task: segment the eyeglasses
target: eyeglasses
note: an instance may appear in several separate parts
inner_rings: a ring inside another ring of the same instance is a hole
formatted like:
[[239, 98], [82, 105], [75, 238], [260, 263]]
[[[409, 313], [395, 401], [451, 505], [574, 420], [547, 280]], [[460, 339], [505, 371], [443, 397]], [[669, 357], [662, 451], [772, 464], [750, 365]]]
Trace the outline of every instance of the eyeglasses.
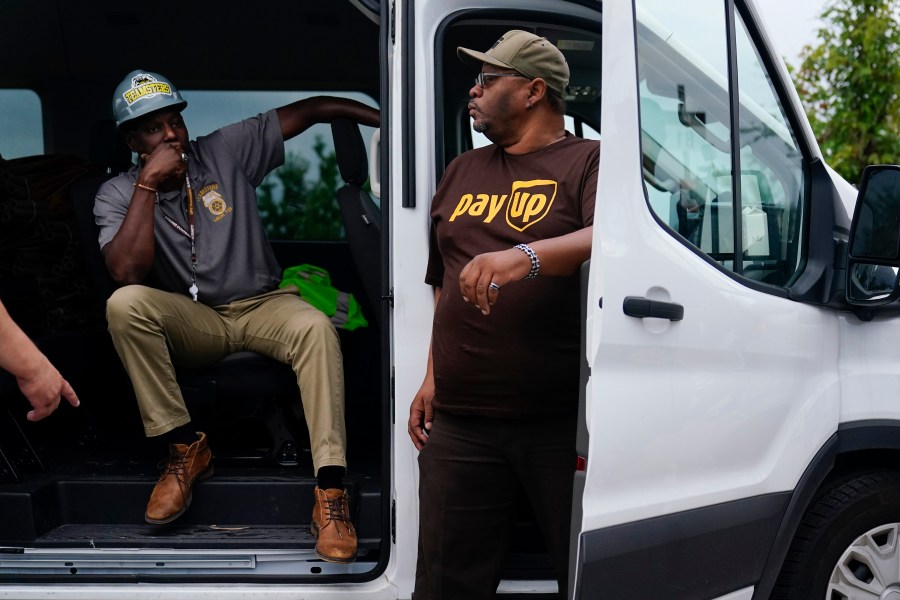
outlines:
[[491, 73], [479, 72], [475, 79], [475, 84], [483, 88], [485, 87], [490, 78], [507, 77], [513, 77], [531, 79], [530, 77], [517, 73]]

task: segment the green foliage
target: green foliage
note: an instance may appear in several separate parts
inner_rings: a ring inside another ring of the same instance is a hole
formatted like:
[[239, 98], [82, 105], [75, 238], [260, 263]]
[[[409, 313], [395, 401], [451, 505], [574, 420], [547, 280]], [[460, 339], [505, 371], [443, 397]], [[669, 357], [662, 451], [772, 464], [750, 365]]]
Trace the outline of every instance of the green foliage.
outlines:
[[820, 15], [825, 25], [817, 33], [819, 45], [804, 47], [799, 68], [790, 69], [826, 162], [851, 183], [858, 183], [863, 168], [869, 164], [900, 162], [900, 25], [894, 0], [831, 0]]
[[[319, 177], [311, 182], [306, 178], [310, 168], [309, 161], [294, 153], [289, 153], [283, 166], [269, 174], [257, 190], [258, 204], [269, 239], [292, 240], [338, 240], [344, 237], [339, 207], [336, 202], [336, 191], [341, 185], [335, 152], [327, 149], [321, 136], [316, 136], [313, 149], [319, 160]], [[278, 191], [284, 192], [278, 197]]]

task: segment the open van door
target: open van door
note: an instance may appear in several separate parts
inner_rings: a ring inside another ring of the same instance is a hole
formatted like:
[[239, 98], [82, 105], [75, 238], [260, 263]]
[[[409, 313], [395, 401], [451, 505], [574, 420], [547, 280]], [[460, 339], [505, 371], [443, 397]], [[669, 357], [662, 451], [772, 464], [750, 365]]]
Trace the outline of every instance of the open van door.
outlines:
[[587, 308], [586, 352], [590, 370], [586, 398], [583, 491], [574, 580], [574, 598], [643, 598], [752, 597], [796, 483], [823, 443], [834, 433], [839, 411], [837, 317], [833, 311], [800, 297], [800, 288], [824, 277], [808, 233], [809, 220], [834, 220], [834, 191], [783, 65], [773, 60], [751, 4], [741, 1], [606, 0], [603, 4], [602, 150]]

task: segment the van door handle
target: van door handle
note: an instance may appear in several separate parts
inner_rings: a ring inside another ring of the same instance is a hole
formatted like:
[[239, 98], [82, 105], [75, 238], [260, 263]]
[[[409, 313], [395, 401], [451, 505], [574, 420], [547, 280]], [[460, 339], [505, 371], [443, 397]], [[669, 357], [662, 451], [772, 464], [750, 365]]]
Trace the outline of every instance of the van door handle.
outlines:
[[684, 307], [677, 303], [667, 302], [649, 299], [642, 297], [629, 296], [624, 299], [623, 306], [624, 313], [628, 316], [638, 318], [644, 318], [649, 317], [667, 319], [671, 321], [679, 321], [683, 319], [684, 311]]

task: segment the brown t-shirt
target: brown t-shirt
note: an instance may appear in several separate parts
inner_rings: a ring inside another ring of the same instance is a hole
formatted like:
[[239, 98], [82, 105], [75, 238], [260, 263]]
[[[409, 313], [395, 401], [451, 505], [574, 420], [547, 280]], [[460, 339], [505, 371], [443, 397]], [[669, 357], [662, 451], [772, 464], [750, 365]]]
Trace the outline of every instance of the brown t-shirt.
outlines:
[[600, 142], [580, 139], [568, 134], [564, 140], [529, 154], [511, 155], [494, 145], [464, 153], [451, 162], [433, 199], [431, 241], [426, 283], [443, 288], [435, 310], [432, 349], [436, 390], [434, 407], [458, 414], [478, 414], [496, 416], [531, 416], [574, 409], [578, 400], [580, 333], [580, 292], [578, 276], [544, 276], [505, 284], [487, 317], [462, 299], [457, 278], [466, 264], [477, 254], [508, 249], [516, 245], [564, 235], [592, 225], [599, 164]]

